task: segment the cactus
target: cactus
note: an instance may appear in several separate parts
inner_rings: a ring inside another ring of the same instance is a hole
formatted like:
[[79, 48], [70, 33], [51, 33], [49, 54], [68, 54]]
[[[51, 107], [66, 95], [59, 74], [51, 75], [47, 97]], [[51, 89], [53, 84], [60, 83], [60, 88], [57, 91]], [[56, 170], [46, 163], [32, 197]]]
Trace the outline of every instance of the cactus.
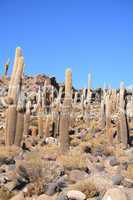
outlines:
[[18, 66], [18, 61], [19, 59], [22, 55], [22, 51], [20, 47], [17, 47], [16, 49], [14, 63], [12, 74], [9, 86], [8, 96], [12, 95], [11, 94], [12, 88], [14, 85], [14, 79], [15, 79]]
[[5, 141], [6, 145], [12, 145], [14, 143], [16, 128], [16, 122], [17, 116], [16, 105], [9, 105], [7, 112], [6, 128], [6, 136]]
[[[16, 145], [20, 145], [23, 133], [23, 126], [24, 122], [23, 117], [24, 119], [24, 113], [20, 111], [22, 110], [19, 108], [18, 112], [16, 111], [19, 98], [21, 91], [22, 78], [24, 63], [24, 59], [21, 55], [21, 48], [16, 48], [16, 52], [15, 57], [14, 66], [9, 86], [8, 97], [7, 99], [10, 99], [10, 103], [11, 101], [13, 105], [9, 105], [8, 108], [8, 115], [6, 119], [6, 137], [5, 144], [8, 145], [12, 145], [14, 142]], [[21, 107], [20, 104], [19, 106]]]
[[20, 146], [21, 144], [22, 139], [23, 135], [24, 127], [24, 113], [23, 112], [19, 112], [18, 110], [17, 115], [16, 131], [14, 143], [15, 145]]
[[78, 100], [78, 92], [75, 92], [74, 101], [74, 105], [76, 105]]
[[111, 103], [110, 96], [107, 94], [105, 101], [105, 105], [106, 111], [105, 110], [106, 114], [106, 135], [108, 142], [112, 142], [110, 140], [111, 124]]
[[105, 99], [101, 100], [101, 105], [100, 112], [101, 124], [101, 128], [104, 129], [106, 124], [105, 111], [105, 101], [104, 100]]
[[121, 82], [120, 87], [120, 105], [119, 109], [120, 123], [120, 137], [121, 141], [125, 148], [129, 147], [128, 146], [128, 127], [127, 120], [125, 112], [125, 99], [124, 101], [125, 91], [124, 84], [125, 83]]
[[10, 60], [8, 59], [4, 66], [4, 76], [6, 79], [8, 71], [10, 62]]
[[28, 133], [28, 132], [30, 124], [30, 111], [31, 103], [30, 100], [27, 104], [26, 108], [26, 112], [24, 116], [24, 133], [22, 134], [27, 135]]
[[11, 94], [11, 98], [12, 98], [14, 103], [17, 103], [20, 91], [21, 91], [21, 85], [22, 81], [21, 83], [22, 79], [23, 70], [24, 64], [24, 58], [22, 57], [21, 56], [18, 60], [18, 67], [16, 73], [16, 75], [13, 82]]
[[41, 107], [39, 108], [38, 117], [37, 115], [38, 119], [38, 131], [39, 137], [41, 137], [42, 138], [44, 134], [43, 131], [43, 108]]
[[70, 69], [67, 69], [66, 72], [65, 89], [65, 97], [62, 108], [60, 115], [60, 133], [59, 137], [60, 145], [60, 149], [61, 153], [66, 153], [69, 149], [69, 134], [70, 118], [70, 112], [72, 96], [71, 97], [72, 91], [72, 73]]
[[88, 75], [88, 88], [87, 99], [89, 103], [91, 101], [91, 97], [92, 93], [91, 91], [92, 77], [90, 72]]
[[51, 123], [50, 125], [51, 120], [51, 116], [49, 115], [46, 116], [45, 129], [45, 137], [50, 137], [50, 127]]

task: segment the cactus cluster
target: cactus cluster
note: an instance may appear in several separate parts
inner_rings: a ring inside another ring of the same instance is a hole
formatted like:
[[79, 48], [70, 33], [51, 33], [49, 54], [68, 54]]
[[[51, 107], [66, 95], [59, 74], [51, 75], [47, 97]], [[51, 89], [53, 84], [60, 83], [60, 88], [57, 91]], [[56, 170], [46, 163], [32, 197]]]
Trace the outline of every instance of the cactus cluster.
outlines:
[[[22, 51], [20, 47], [17, 47], [16, 50], [13, 69], [9, 85], [8, 95], [6, 99], [8, 106], [6, 113], [6, 124], [5, 145], [16, 145], [20, 147], [23, 136], [27, 137], [30, 132], [33, 137], [40, 136], [37, 138], [46, 138], [51, 137], [57, 138], [59, 142], [60, 152], [64, 154], [69, 151], [70, 143], [69, 130], [73, 128], [78, 121], [77, 117], [77, 113], [81, 113], [80, 117], [85, 125], [84, 127], [88, 129], [92, 126], [92, 122], [94, 117], [92, 114], [92, 109], [99, 107], [99, 118], [96, 120], [100, 122], [99, 127], [103, 133], [104, 133], [108, 143], [114, 146], [115, 142], [116, 134], [117, 132], [117, 142], [122, 143], [125, 148], [127, 148], [129, 144], [129, 126], [132, 120], [133, 116], [133, 94], [127, 103], [126, 96], [126, 90], [122, 82], [120, 86], [120, 90], [115, 90], [110, 87], [101, 89], [101, 91], [95, 92], [92, 88], [92, 78], [90, 73], [88, 76], [88, 89], [84, 88], [80, 91], [81, 90], [75, 90], [72, 86], [72, 72], [70, 68], [66, 69], [65, 76], [65, 84], [60, 86], [57, 91], [51, 83], [50, 79], [46, 78], [44, 84], [45, 85], [39, 85], [37, 92], [32, 100], [27, 96], [25, 101], [23, 98], [22, 83], [24, 67], [24, 59], [22, 55]], [[32, 120], [33, 116], [36, 120], [37, 124], [38, 125], [32, 126]], [[35, 82], [39, 82], [36, 79]], [[113, 128], [115, 123], [115, 129]]]

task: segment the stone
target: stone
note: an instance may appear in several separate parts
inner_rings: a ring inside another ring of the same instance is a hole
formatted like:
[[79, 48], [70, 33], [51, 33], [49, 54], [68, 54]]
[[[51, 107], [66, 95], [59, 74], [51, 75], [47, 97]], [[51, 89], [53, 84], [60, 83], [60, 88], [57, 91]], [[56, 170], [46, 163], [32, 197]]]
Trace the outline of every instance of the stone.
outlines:
[[47, 189], [45, 193], [50, 196], [53, 196], [51, 195], [55, 194], [57, 186], [57, 184], [55, 183], [49, 183], [47, 187]]
[[69, 199], [80, 200], [85, 200], [86, 199], [86, 195], [83, 193], [79, 191], [75, 190], [72, 190], [67, 192], [67, 196]]
[[89, 175], [84, 171], [76, 170], [72, 170], [69, 175], [69, 180], [73, 182], [77, 182], [78, 181], [83, 180], [89, 177]]
[[62, 192], [62, 194], [61, 192], [55, 200], [68, 200], [68, 198], [66, 194]]
[[40, 196], [35, 199], [37, 200], [53, 200], [53, 198], [45, 194], [44, 194], [40, 195]]
[[133, 188], [133, 180], [126, 178], [122, 181], [123, 186], [129, 188]]
[[115, 166], [119, 164], [119, 162], [117, 160], [115, 156], [111, 156], [109, 159], [109, 163], [111, 166]]
[[122, 181], [124, 178], [122, 175], [119, 174], [112, 177], [113, 186], [114, 185], [120, 185]]
[[102, 200], [128, 200], [126, 195], [125, 192], [124, 192], [121, 190], [117, 188], [111, 188], [113, 189], [109, 189], [105, 194]]

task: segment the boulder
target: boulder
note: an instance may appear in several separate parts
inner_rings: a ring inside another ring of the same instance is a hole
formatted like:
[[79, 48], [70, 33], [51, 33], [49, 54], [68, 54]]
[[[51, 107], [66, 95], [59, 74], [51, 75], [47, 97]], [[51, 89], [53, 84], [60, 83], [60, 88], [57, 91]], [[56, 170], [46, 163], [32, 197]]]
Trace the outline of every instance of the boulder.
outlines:
[[68, 199], [81, 200], [85, 200], [86, 199], [86, 195], [83, 193], [79, 191], [75, 190], [70, 190], [72, 191], [68, 191], [67, 194]]
[[105, 194], [103, 198], [103, 200], [128, 200], [126, 195], [125, 192], [124, 192], [121, 190], [117, 188], [111, 188], [113, 189], [109, 189]]
[[69, 180], [73, 182], [77, 182], [78, 181], [83, 180], [89, 177], [89, 175], [84, 171], [76, 170], [72, 170], [69, 175]]

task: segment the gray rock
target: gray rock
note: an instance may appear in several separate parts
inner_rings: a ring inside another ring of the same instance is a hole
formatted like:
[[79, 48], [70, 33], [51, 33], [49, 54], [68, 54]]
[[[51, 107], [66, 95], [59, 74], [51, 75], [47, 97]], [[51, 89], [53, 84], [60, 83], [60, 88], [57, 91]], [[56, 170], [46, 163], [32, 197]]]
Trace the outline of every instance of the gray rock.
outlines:
[[118, 174], [118, 175], [113, 176], [112, 179], [113, 185], [120, 185], [122, 181], [124, 178], [123, 176]]
[[84, 171], [76, 170], [72, 170], [69, 175], [69, 180], [73, 182], [77, 182], [78, 181], [83, 180], [89, 177], [89, 175]]
[[111, 156], [110, 158], [109, 156], [109, 163], [111, 166], [115, 166], [119, 164], [119, 163], [116, 158], [115, 156]]
[[63, 193], [60, 193], [58, 197], [57, 196], [56, 200], [68, 200], [68, 198], [66, 194], [62, 192]]

